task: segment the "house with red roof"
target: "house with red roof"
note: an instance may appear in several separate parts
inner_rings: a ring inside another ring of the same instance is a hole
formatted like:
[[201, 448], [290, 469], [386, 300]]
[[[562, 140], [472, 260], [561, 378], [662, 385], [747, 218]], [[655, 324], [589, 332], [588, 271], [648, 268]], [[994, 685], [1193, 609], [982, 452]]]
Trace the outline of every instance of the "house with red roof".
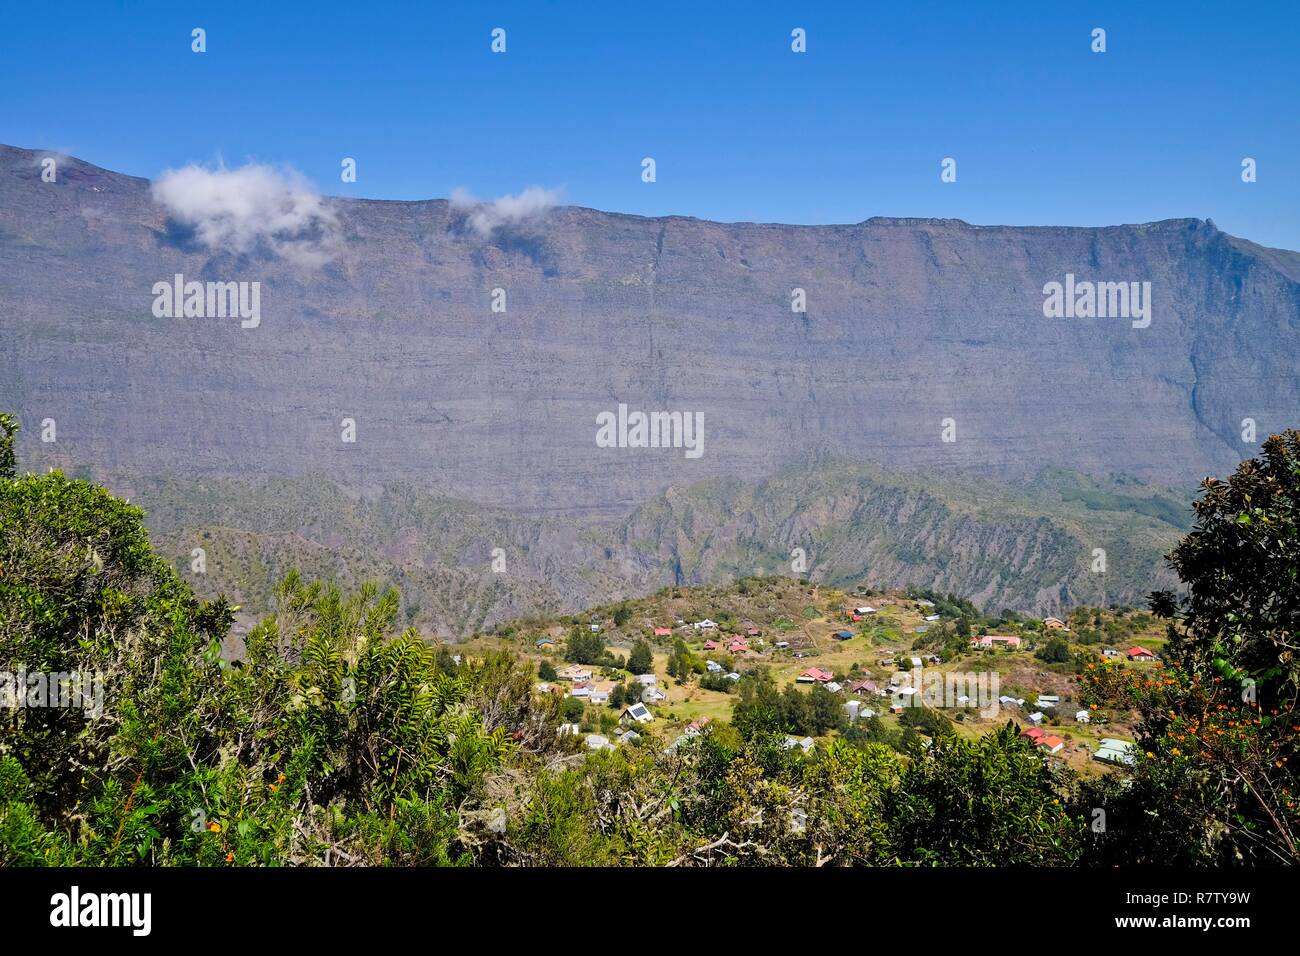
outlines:
[[672, 637], [672, 628], [664, 628], [656, 627], [653, 632], [655, 637]]
[[831, 681], [834, 677], [833, 673], [822, 670], [816, 667], [811, 667], [797, 677], [796, 681], [802, 683], [825, 683]]
[[997, 647], [1004, 647], [1010, 649], [1018, 649], [1021, 645], [1021, 640], [1018, 636], [1002, 635], [985, 635], [972, 639], [970, 646], [974, 649], [988, 650]]
[[1140, 646], [1133, 646], [1127, 652], [1127, 656], [1130, 661], [1150, 661], [1155, 659], [1154, 653]]
[[703, 649], [706, 651], [716, 650], [719, 645], [717, 641], [713, 640], [706, 640], [703, 645]]
[[1045, 734], [1037, 740], [1037, 746], [1051, 754], [1055, 754], [1064, 748], [1064, 742], [1062, 738], [1058, 736], [1049, 734]]

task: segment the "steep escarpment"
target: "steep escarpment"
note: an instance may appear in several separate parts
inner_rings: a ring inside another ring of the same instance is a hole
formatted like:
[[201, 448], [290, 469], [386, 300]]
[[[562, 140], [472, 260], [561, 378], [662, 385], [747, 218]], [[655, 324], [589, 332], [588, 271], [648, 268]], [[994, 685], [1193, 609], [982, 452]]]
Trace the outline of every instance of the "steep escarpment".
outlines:
[[[1300, 418], [1300, 268], [1296, 254], [1257, 247], [1195, 219], [1099, 228], [973, 226], [956, 220], [872, 220], [854, 225], [805, 227], [627, 216], [569, 207], [483, 237], [449, 203], [336, 200], [340, 237], [331, 262], [314, 270], [265, 253], [210, 253], [151, 200], [148, 183], [66, 158], [56, 183], [42, 183], [36, 153], [0, 148], [0, 402], [29, 424], [57, 420], [57, 449], [26, 428], [23, 456], [36, 469], [67, 456], [124, 472], [269, 478], [323, 474], [355, 492], [408, 481], [441, 495], [532, 513], [615, 519], [667, 489], [723, 477], [753, 481], [827, 451], [904, 470], [1025, 478], [1050, 465], [1102, 476], [1120, 471], [1175, 486], [1230, 469], [1255, 447], [1241, 442], [1242, 420], [1252, 418], [1261, 436]], [[230, 320], [154, 318], [151, 288], [178, 273], [200, 280], [261, 282], [261, 324], [249, 330]], [[1151, 282], [1151, 325], [1137, 329], [1127, 318], [1044, 318], [1042, 286], [1069, 274], [1083, 281]], [[634, 410], [700, 413], [704, 422], [704, 454], [690, 458], [679, 448], [603, 448], [596, 445], [596, 416], [622, 403]], [[345, 417], [356, 421], [356, 442], [340, 440]], [[806, 294], [806, 313], [790, 310], [794, 288]], [[506, 312], [491, 311], [494, 288], [505, 292]]]

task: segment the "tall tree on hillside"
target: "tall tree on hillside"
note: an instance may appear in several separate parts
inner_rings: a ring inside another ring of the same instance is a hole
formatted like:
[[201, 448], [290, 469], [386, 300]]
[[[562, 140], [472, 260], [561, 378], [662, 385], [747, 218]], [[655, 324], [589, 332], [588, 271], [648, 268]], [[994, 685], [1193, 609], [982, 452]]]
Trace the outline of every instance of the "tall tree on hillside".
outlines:
[[1300, 863], [1300, 803], [1296, 775], [1300, 767], [1300, 642], [1300, 433], [1289, 431], [1266, 440], [1261, 457], [1243, 462], [1227, 481], [1207, 479], [1195, 508], [1196, 524], [1168, 558], [1188, 590], [1184, 598], [1162, 591], [1151, 595], [1152, 610], [1171, 621], [1163, 668], [1155, 674], [1097, 667], [1085, 672], [1085, 686], [1128, 679], [1124, 686], [1109, 688], [1139, 703], [1143, 717], [1134, 785], [1115, 795], [1110, 820], [1126, 830], [1122, 849], [1114, 840], [1111, 847], [1129, 862]]
[[641, 639], [634, 644], [628, 660], [627, 669], [634, 674], [643, 674], [651, 672], [653, 665], [653, 653], [651, 647], [645, 640]]

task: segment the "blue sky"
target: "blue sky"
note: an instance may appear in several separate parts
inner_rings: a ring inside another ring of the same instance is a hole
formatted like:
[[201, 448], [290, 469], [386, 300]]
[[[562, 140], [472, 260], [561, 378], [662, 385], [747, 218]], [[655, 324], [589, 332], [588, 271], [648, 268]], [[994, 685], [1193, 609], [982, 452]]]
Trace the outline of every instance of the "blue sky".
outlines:
[[[301, 170], [326, 193], [381, 198], [442, 198], [459, 186], [484, 199], [534, 186], [563, 187], [565, 202], [622, 212], [801, 223], [854, 222], [876, 215], [955, 217], [978, 223], [1096, 225], [1196, 215], [1265, 245], [1300, 247], [1300, 3], [1201, 2], [733, 3], [362, 3], [191, 3], [173, 2], [9, 3], [0, 14], [0, 143], [65, 151], [111, 169], [149, 177], [189, 161], [280, 162]], [[358, 160], [358, 183], [342, 184], [338, 165], [345, 155]], [[1258, 160], [1258, 183], [1242, 184], [1239, 164], [1246, 155]], [[208, 53], [191, 53], [190, 30], [207, 29]], [[490, 30], [507, 29], [507, 53], [490, 53]], [[790, 52], [793, 27], [807, 29], [808, 53]], [[957, 159], [957, 183], [940, 183], [942, 158]], [[1090, 52], [1092, 28], [1107, 29], [1107, 53]], [[641, 159], [656, 159], [658, 182], [641, 182]]]

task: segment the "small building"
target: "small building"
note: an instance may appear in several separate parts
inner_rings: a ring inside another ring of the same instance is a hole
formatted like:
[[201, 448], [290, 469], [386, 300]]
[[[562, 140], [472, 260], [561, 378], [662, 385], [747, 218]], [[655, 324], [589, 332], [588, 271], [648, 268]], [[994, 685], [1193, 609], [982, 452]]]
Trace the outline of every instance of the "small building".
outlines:
[[535, 641], [535, 646], [538, 650], [556, 647], [555, 641], [549, 637], [543, 637]]
[[1083, 724], [1090, 723], [1091, 718], [1090, 711], [1083, 709], [1076, 712], [1075, 716], [1076, 722]]
[[815, 746], [815, 741], [810, 737], [805, 737], [801, 739], [793, 736], [787, 735], [783, 744], [784, 749], [791, 750], [797, 748], [801, 749], [805, 754], [811, 752]]
[[970, 645], [973, 649], [984, 650], [989, 650], [1000, 647], [1012, 650], [1019, 649], [1021, 645], [1021, 640], [1018, 636], [1010, 635], [985, 635], [972, 639]]
[[854, 613], [858, 615], [866, 615], [876, 613], [876, 609], [874, 607], [867, 605], [854, 608]]
[[1109, 660], [1118, 659], [1122, 657], [1121, 653], [1116, 648], [1107, 648], [1102, 651], [1102, 657]]
[[726, 676], [726, 678], [734, 682], [739, 681], [741, 676], [738, 672], [730, 672], [724, 676]]
[[912, 656], [909, 661], [913, 669], [920, 668], [923, 666], [923, 662], [919, 656]]
[[787, 640], [780, 640], [775, 642], [773, 646], [778, 649], [782, 649], [787, 648], [791, 645]]
[[1030, 714], [1029, 714], [1027, 718], [1032, 725], [1037, 726], [1041, 724], [1044, 717], [1044, 714], [1040, 712], [1035, 712]]
[[695, 630], [711, 630], [717, 628], [717, 623], [707, 618], [701, 621], [696, 622], [691, 625]]
[[830, 681], [825, 684], [826, 689], [832, 693], [839, 693], [844, 689], [840, 683], [834, 681]]
[[585, 742], [588, 749], [593, 751], [605, 749], [613, 749], [613, 745], [610, 740], [602, 735], [593, 733], [588, 735]]
[[653, 719], [652, 715], [644, 703], [638, 702], [627, 707], [623, 712], [621, 719], [626, 722], [643, 723], [648, 723]]
[[644, 703], [654, 703], [666, 699], [666, 695], [655, 686], [648, 686], [641, 692], [641, 701]]
[[1038, 747], [1050, 754], [1055, 754], [1061, 751], [1064, 747], [1064, 740], [1058, 736], [1049, 734], [1044, 734], [1037, 742]]
[[657, 678], [655, 674], [651, 673], [635, 675], [635, 681], [643, 686], [653, 686], [657, 685]]
[[672, 629], [664, 627], [656, 627], [653, 631], [654, 637], [672, 637]]
[[1063, 620], [1053, 617], [1044, 618], [1044, 627], [1048, 629], [1057, 630], [1069, 631], [1070, 629]]
[[1099, 749], [1093, 754], [1093, 758], [1102, 762], [1118, 765], [1132, 765], [1136, 760], [1136, 745], [1133, 741], [1105, 738], [1100, 741]]
[[592, 676], [592, 669], [576, 664], [572, 664], [563, 668], [558, 671], [558, 676], [562, 679], [575, 682], [590, 680]]
[[833, 679], [834, 674], [830, 672], [824, 671], [816, 667], [811, 667], [797, 677], [796, 681], [800, 683], [827, 683]]
[[1127, 652], [1127, 656], [1130, 661], [1151, 661], [1155, 659], [1155, 654], [1151, 651], [1139, 646], [1133, 646]]
[[848, 630], [835, 631], [832, 636], [835, 640], [844, 641], [851, 640], [854, 636], [853, 632]]
[[723, 669], [721, 664], [714, 660], [706, 660], [706, 669], [711, 673], [720, 673]]
[[705, 641], [703, 645], [703, 650], [708, 651], [716, 650], [721, 645], [716, 641], [711, 639]]

